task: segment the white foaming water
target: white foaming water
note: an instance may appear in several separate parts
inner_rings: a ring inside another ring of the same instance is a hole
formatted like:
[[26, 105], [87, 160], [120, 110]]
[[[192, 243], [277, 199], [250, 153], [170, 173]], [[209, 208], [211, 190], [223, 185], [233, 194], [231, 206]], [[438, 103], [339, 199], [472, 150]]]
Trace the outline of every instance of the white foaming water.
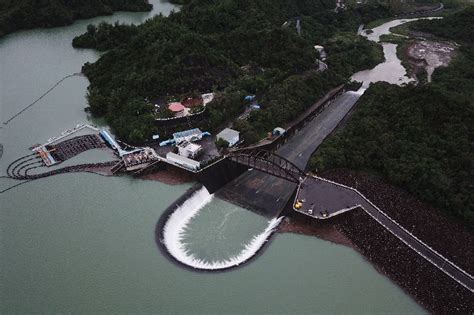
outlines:
[[361, 87], [356, 91], [351, 91], [347, 92], [348, 94], [357, 95], [359, 96], [364, 94], [367, 89], [368, 88], [362, 87]]
[[183, 240], [186, 229], [191, 220], [197, 215], [202, 208], [212, 201], [213, 197], [204, 187], [197, 191], [171, 214], [164, 227], [163, 234], [163, 242], [171, 256], [180, 262], [195, 269], [208, 270], [217, 270], [230, 268], [242, 264], [255, 255], [264, 244], [284, 217], [277, 218], [270, 220], [266, 229], [260, 234], [254, 236], [241, 252], [236, 255], [224, 260], [214, 261], [207, 261], [197, 257], [188, 251]]

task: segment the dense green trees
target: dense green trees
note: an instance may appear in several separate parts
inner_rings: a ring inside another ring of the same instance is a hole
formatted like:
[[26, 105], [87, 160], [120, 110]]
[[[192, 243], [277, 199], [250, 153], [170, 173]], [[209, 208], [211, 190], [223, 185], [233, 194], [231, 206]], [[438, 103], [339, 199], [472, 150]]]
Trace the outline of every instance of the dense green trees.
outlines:
[[245, 95], [239, 92], [228, 92], [224, 93], [218, 94], [215, 98], [207, 107], [208, 112], [211, 124], [211, 129], [216, 129], [220, 127], [229, 120], [229, 117], [235, 117], [244, 111], [246, 105], [243, 99]]
[[[325, 141], [311, 161], [311, 167], [314, 171], [335, 168], [361, 169], [381, 174], [392, 183], [405, 188], [417, 196], [458, 217], [462, 218], [472, 226], [474, 222], [474, 191], [473, 187], [474, 169], [474, 50], [471, 36], [470, 43], [466, 43], [460, 48], [457, 56], [447, 68], [438, 68], [433, 75], [433, 82], [422, 86], [399, 87], [385, 83], [378, 83], [370, 87], [360, 100], [356, 110], [345, 128], [333, 135]], [[459, 22], [452, 32], [444, 33], [445, 20], [433, 21], [417, 24], [416, 28], [425, 32], [430, 31], [448, 37], [466, 40], [465, 34], [474, 28], [474, 11], [470, 9], [446, 19]], [[463, 20], [467, 13], [470, 17]]]
[[137, 27], [133, 25], [124, 25], [117, 22], [113, 25], [103, 22], [97, 26], [93, 25], [88, 25], [87, 32], [80, 36], [74, 38], [72, 45], [76, 48], [94, 48], [100, 51], [108, 50], [117, 47], [130, 40], [135, 35], [138, 33]]
[[[369, 11], [384, 15], [389, 12], [381, 7], [374, 7], [366, 12], [352, 11], [335, 14], [333, 10], [334, 1], [325, 0], [317, 2], [302, 0], [194, 0], [183, 6], [182, 10], [167, 17], [157, 16], [139, 26], [112, 25], [102, 24], [97, 27], [89, 26], [86, 33], [74, 39], [73, 44], [77, 47], [91, 47], [101, 50], [110, 50], [94, 64], [86, 64], [82, 69], [91, 82], [89, 89], [89, 103], [93, 113], [113, 115], [107, 106], [117, 98], [124, 107], [130, 99], [154, 99], [188, 94], [192, 91], [205, 92], [217, 91], [224, 95], [209, 106], [210, 128], [216, 128], [235, 117], [246, 108], [240, 98], [247, 93], [256, 94], [262, 106], [262, 110], [251, 115], [250, 119], [239, 126], [248, 136], [247, 141], [255, 140], [277, 125], [283, 124], [309, 106], [330, 89], [345, 81], [352, 72], [373, 66], [382, 60], [381, 49], [375, 44], [353, 34]], [[315, 44], [325, 45], [329, 54], [328, 62], [331, 69], [326, 73], [317, 73]], [[123, 120], [114, 119], [108, 121], [114, 129], [125, 130], [129, 128]], [[296, 33], [294, 17], [301, 17], [303, 30], [301, 36]], [[119, 126], [113, 122], [125, 123]]]
[[474, 10], [474, 6], [470, 6], [465, 9], [455, 14], [447, 16], [440, 20], [435, 21], [435, 22], [427, 20], [420, 20], [410, 24], [410, 29], [413, 30], [431, 33], [439, 37], [443, 38], [472, 43], [474, 40], [474, 30], [473, 26]]
[[330, 70], [324, 73], [320, 73], [313, 71], [303, 75], [293, 75], [277, 83], [270, 88], [268, 90], [262, 98], [263, 110], [257, 111], [252, 114], [249, 119], [249, 123], [255, 133], [259, 134], [262, 138], [268, 131], [272, 131], [275, 127], [282, 126], [296, 118], [306, 109], [331, 89], [340, 84], [345, 82], [344, 78], [333, 71]]
[[324, 143], [311, 162], [311, 167], [314, 171], [340, 167], [373, 171], [381, 174], [394, 184], [406, 188], [416, 195], [454, 214], [464, 216], [473, 222], [474, 191], [469, 188], [472, 184], [474, 155], [472, 145], [474, 118], [474, 107], [472, 102], [449, 94], [433, 86], [403, 88], [385, 83], [378, 83], [371, 87], [361, 99], [356, 111], [346, 128], [332, 136]]
[[363, 37], [357, 35], [353, 33], [340, 33], [328, 39], [326, 46], [326, 50], [328, 54], [328, 64], [332, 70], [344, 76], [349, 76], [358, 71], [365, 69], [371, 69], [384, 60], [383, 50], [381, 46], [377, 45], [372, 42], [367, 40]]
[[0, 3], [0, 37], [4, 35], [20, 29], [28, 29], [38, 27], [48, 27], [61, 26], [71, 24], [74, 20], [79, 19], [89, 18], [101, 15], [109, 15], [116, 11], [150, 11], [153, 6], [142, 0], [2, 0]]

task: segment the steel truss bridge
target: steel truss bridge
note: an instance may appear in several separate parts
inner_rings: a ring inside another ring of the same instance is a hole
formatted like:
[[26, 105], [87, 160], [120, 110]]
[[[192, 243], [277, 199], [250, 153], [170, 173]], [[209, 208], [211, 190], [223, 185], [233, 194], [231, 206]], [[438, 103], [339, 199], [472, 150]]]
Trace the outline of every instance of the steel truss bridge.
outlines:
[[[298, 190], [295, 201], [302, 198], [307, 199], [307, 204], [321, 206], [326, 209], [333, 210], [326, 217], [330, 217], [359, 207], [367, 213], [387, 230], [425, 259], [468, 290], [474, 292], [474, 277], [453, 263], [419, 239], [386, 214], [355, 189], [314, 176], [307, 176], [304, 171], [288, 160], [281, 156], [272, 152], [256, 148], [232, 151], [225, 157], [235, 162], [263, 172], [298, 184]], [[312, 217], [322, 219], [318, 215], [318, 211], [307, 212], [303, 209], [293, 209]], [[326, 198], [320, 196], [324, 194]]]
[[275, 153], [260, 149], [242, 149], [231, 152], [226, 158], [235, 162], [277, 177], [299, 184], [306, 176], [303, 170], [285, 158]]

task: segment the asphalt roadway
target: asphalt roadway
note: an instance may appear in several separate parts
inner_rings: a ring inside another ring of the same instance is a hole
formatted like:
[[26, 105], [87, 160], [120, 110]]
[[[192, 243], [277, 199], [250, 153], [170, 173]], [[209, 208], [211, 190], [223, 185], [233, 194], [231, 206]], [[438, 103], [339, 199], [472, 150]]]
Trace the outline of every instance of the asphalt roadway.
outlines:
[[294, 210], [315, 219], [326, 219], [361, 206], [360, 196], [354, 197], [354, 192], [346, 187], [334, 184], [331, 182], [316, 178], [308, 175], [301, 184], [297, 192], [296, 199], [301, 203], [299, 208], [294, 207]]
[[[240, 206], [250, 209], [268, 217], [275, 217], [281, 212], [291, 197], [297, 186], [296, 184], [287, 181], [255, 170], [249, 170], [216, 192], [216, 196], [229, 201]], [[304, 170], [312, 154], [329, 134], [334, 130], [356, 103], [359, 98], [362, 94], [354, 92], [346, 92], [340, 96], [325, 108], [321, 113], [308, 123], [286, 143], [279, 148], [276, 153], [284, 157], [295, 164], [300, 168]]]

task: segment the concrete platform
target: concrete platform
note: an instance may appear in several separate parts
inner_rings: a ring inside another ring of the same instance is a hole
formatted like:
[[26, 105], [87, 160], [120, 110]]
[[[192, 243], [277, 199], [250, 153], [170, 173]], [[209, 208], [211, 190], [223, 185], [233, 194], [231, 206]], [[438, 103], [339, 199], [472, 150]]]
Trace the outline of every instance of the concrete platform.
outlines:
[[[268, 217], [274, 217], [279, 215], [293, 195], [297, 185], [291, 182], [254, 170], [250, 170], [222, 188], [216, 195], [233, 203], [246, 208], [251, 209], [259, 213]], [[346, 92], [340, 96], [322, 112], [306, 125], [286, 143], [275, 152], [295, 164], [304, 171], [308, 162], [313, 153], [323, 141], [338, 125], [353, 107], [361, 95], [353, 92]]]
[[294, 210], [305, 215], [318, 219], [327, 219], [358, 207], [362, 204], [360, 196], [354, 193], [353, 191], [341, 186], [323, 180], [315, 177], [308, 176], [300, 185], [297, 192], [295, 202], [293, 205]]

